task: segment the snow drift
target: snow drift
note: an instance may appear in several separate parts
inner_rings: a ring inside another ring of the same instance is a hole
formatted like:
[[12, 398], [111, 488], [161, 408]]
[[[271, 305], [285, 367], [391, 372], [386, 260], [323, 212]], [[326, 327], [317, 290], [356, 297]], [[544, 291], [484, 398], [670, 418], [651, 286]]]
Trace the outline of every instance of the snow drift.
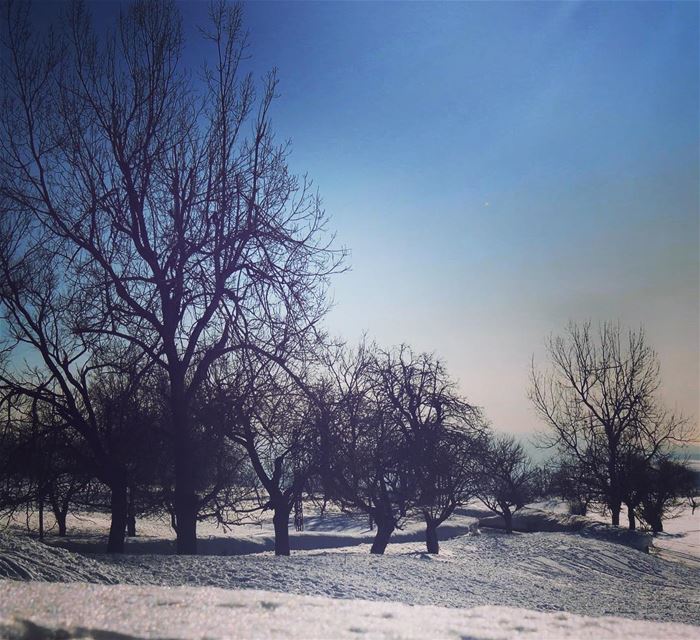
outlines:
[[[626, 545], [641, 551], [648, 552], [653, 538], [650, 533], [639, 531], [632, 531], [628, 529], [594, 521], [586, 517], [552, 512], [526, 507], [513, 514], [512, 521], [513, 530], [526, 533], [539, 532], [574, 532], [585, 536]], [[505, 529], [504, 519], [500, 516], [479, 517], [479, 526], [492, 528]]]
[[114, 584], [120, 580], [113, 575], [108, 575], [109, 570], [104, 564], [59, 548], [48, 546], [26, 537], [0, 533], [0, 577], [21, 580], [31, 580], [65, 582], [80, 582]]

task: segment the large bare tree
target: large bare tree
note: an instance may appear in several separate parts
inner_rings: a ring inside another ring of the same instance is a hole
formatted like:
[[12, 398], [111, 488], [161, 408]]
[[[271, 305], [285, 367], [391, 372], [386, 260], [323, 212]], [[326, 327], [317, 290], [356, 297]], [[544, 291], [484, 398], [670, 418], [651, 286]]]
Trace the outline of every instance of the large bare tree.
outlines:
[[251, 76], [241, 72], [247, 46], [240, 5], [212, 4], [202, 36], [210, 45], [211, 61], [200, 75], [186, 63], [181, 19], [174, 2], [137, 0], [124, 9], [113, 31], [97, 36], [84, 3], [70, 4], [63, 27], [54, 39], [32, 33], [29, 5], [11, 2], [4, 5], [3, 108], [0, 117], [0, 190], [5, 216], [31, 216], [31, 233], [23, 238], [20, 250], [42, 241], [55, 258], [56, 287], [71, 292], [74, 333], [94, 343], [106, 338], [122, 340], [137, 348], [166, 373], [168, 420], [174, 464], [178, 553], [196, 553], [197, 504], [193, 467], [191, 403], [212, 364], [231, 351], [248, 349], [279, 362], [313, 336], [326, 309], [324, 293], [327, 277], [339, 268], [343, 253], [333, 251], [319, 200], [308, 181], [292, 174], [287, 167], [288, 145], [275, 143], [269, 118], [278, 80], [272, 72], [258, 91]]
[[632, 462], [650, 461], [688, 439], [688, 424], [683, 418], [665, 410], [659, 401], [660, 367], [656, 354], [648, 345], [643, 331], [623, 331], [618, 324], [604, 323], [596, 332], [589, 323], [578, 325], [571, 323], [564, 336], [550, 338], [547, 344], [550, 366], [545, 372], [532, 368], [530, 397], [536, 409], [548, 428], [543, 437], [545, 444], [560, 449], [588, 481], [611, 514], [613, 524], [619, 525], [621, 507], [625, 499]]
[[[61, 286], [61, 266], [60, 247], [27, 211], [5, 208], [0, 223], [0, 344], [3, 356], [0, 360], [0, 406], [14, 413], [19, 421], [31, 422], [31, 415], [51, 414], [52, 418], [42, 430], [48, 441], [62, 441], [62, 435], [52, 432], [67, 429], [80, 440], [90, 453], [89, 459], [83, 458], [84, 473], [92, 474], [111, 489], [112, 523], [108, 545], [108, 551], [123, 551], [124, 525], [126, 513], [127, 469], [123, 449], [137, 450], [137, 442], [124, 443], [100, 417], [92, 382], [107, 368], [113, 370], [128, 363], [127, 350], [109, 350], [104, 342], [98, 350], [72, 329], [79, 298], [73, 289]], [[142, 367], [137, 364], [139, 355], [132, 363], [129, 385], [138, 385]], [[46, 448], [47, 441], [37, 451]]]

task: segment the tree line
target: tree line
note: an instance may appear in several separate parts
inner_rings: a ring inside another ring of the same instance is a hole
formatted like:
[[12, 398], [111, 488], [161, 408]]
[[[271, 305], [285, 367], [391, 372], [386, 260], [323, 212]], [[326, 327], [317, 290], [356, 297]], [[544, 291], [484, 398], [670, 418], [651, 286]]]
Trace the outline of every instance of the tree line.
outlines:
[[[197, 553], [196, 522], [209, 516], [231, 525], [256, 508], [273, 511], [277, 553], [289, 553], [288, 522], [293, 510], [299, 525], [305, 497], [333, 502], [345, 510], [365, 512], [377, 529], [372, 551], [382, 553], [393, 531], [414, 514], [425, 518], [428, 549], [437, 551], [437, 528], [456, 508], [477, 496], [511, 525], [511, 514], [539, 493], [545, 473], [534, 470], [520, 444], [493, 436], [481, 411], [463, 399], [439, 360], [403, 347], [388, 350], [364, 343], [353, 350], [334, 343], [323, 331], [329, 278], [345, 269], [346, 250], [337, 246], [312, 182], [289, 169], [289, 144], [276, 140], [270, 118], [278, 84], [274, 71], [258, 83], [244, 69], [248, 46], [241, 5], [212, 2], [198, 34], [209, 53], [198, 70], [188, 63], [181, 17], [174, 1], [130, 2], [111, 31], [97, 33], [84, 2], [67, 4], [61, 24], [49, 35], [35, 31], [28, 2], [3, 2], [2, 108], [0, 114], [0, 398], [2, 413], [2, 504], [10, 510], [29, 503], [51, 509], [62, 533], [70, 505], [94, 506], [111, 512], [108, 551], [123, 552], [125, 531], [133, 531], [136, 514], [168, 513], [177, 534], [177, 553]], [[684, 422], [659, 411], [654, 399], [659, 375], [652, 352], [647, 370], [605, 346], [602, 364], [578, 383], [578, 372], [560, 386], [533, 373], [533, 401], [556, 437], [549, 443], [565, 455], [558, 471], [561, 492], [573, 490], [582, 503], [603, 503], [617, 519], [622, 501], [649, 523], [651, 499], [681, 473], [669, 456], [672, 443], [683, 440]], [[634, 390], [602, 409], [615, 383]], [[562, 346], [563, 365], [578, 364], [571, 354]]]
[[[288, 555], [290, 518], [303, 527], [303, 503], [334, 504], [347, 513], [364, 513], [376, 531], [371, 553], [383, 553], [393, 532], [411, 517], [420, 516], [425, 521], [427, 550], [438, 553], [438, 527], [460, 507], [479, 497], [510, 521], [511, 510], [527, 503], [534, 496], [536, 473], [519, 443], [492, 434], [480, 410], [462, 399], [440, 360], [404, 347], [387, 351], [365, 343], [355, 350], [336, 346], [325, 351], [326, 360], [300, 377], [265, 359], [246, 359], [246, 365], [229, 357], [216, 365], [191, 404], [193, 432], [190, 454], [193, 463], [197, 521], [212, 519], [227, 527], [246, 521], [252, 513], [270, 511], [274, 525], [276, 554]], [[135, 517], [167, 513], [179, 537], [179, 515], [176, 508], [174, 463], [163, 409], [166, 384], [161, 375], [141, 376], [135, 389], [131, 372], [92, 375], [85, 391], [95, 418], [93, 437], [117, 474], [117, 483], [100, 468], [101, 461], [73, 423], [58, 416], [51, 406], [16, 389], [4, 396], [8, 411], [3, 430], [1, 506], [10, 511], [28, 506], [50, 508], [64, 536], [68, 509], [101, 509], [112, 513], [108, 551], [123, 552], [125, 535], [135, 535]]]

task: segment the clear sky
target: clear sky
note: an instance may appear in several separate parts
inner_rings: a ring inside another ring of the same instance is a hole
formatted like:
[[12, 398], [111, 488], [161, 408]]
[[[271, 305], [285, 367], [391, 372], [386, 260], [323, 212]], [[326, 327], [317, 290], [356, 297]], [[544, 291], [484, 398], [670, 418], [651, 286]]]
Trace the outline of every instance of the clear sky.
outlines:
[[[327, 321], [332, 331], [354, 342], [364, 330], [384, 346], [405, 342], [443, 357], [470, 401], [483, 406], [497, 429], [529, 432], [539, 426], [526, 398], [530, 358], [542, 361], [545, 337], [561, 331], [569, 320], [619, 320], [624, 326], [644, 326], [661, 359], [665, 402], [696, 420], [699, 416], [700, 318], [699, 137], [699, 4], [694, 2], [496, 3], [359, 3], [250, 2], [246, 6], [252, 68], [257, 75], [274, 66], [279, 70], [281, 96], [272, 115], [279, 136], [293, 140], [292, 169], [310, 174], [318, 187], [340, 242], [351, 250], [351, 271], [334, 280], [335, 307]], [[206, 3], [182, 3], [189, 34], [206, 13]], [[92, 5], [99, 13], [109, 5]]]
[[385, 346], [405, 342], [443, 357], [471, 401], [483, 405], [498, 429], [529, 432], [538, 426], [526, 397], [530, 358], [542, 359], [544, 338], [574, 320], [619, 320], [623, 325], [644, 326], [661, 359], [665, 402], [697, 419], [699, 399], [699, 105], [699, 32], [698, 3], [248, 3], [246, 12], [256, 70], [278, 66], [281, 97], [274, 112], [277, 131], [293, 140], [292, 166], [313, 176], [342, 243], [350, 247], [352, 271], [336, 278], [330, 328], [352, 340], [365, 330]]

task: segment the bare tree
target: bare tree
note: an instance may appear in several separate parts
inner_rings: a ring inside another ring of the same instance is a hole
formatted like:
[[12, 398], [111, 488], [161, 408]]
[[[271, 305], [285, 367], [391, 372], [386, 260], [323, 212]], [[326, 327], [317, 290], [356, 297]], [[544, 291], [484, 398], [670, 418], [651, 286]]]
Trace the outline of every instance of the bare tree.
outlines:
[[415, 504], [417, 495], [417, 474], [412, 465], [412, 456], [401, 428], [391, 416], [392, 411], [379, 390], [379, 377], [377, 373], [377, 348], [363, 343], [354, 351], [340, 349], [330, 367], [330, 390], [326, 397], [328, 409], [326, 415], [320, 422], [320, 467], [327, 496], [348, 511], [360, 511], [367, 514], [377, 529], [370, 553], [383, 554], [394, 530], [400, 526]]
[[572, 459], [594, 488], [599, 500], [611, 511], [613, 524], [619, 525], [620, 508], [625, 498], [625, 479], [629, 474], [631, 460], [649, 461], [687, 439], [687, 424], [684, 419], [663, 409], [657, 397], [660, 380], [660, 369], [657, 355], [647, 344], [642, 330], [623, 333], [618, 325], [605, 323], [595, 336], [589, 322], [580, 326], [570, 324], [564, 337], [551, 337], [547, 344], [551, 367], [545, 374], [532, 368], [530, 398], [549, 430], [543, 435], [544, 445], [555, 447]]
[[663, 531], [663, 521], [676, 516], [680, 508], [688, 504], [692, 505], [692, 499], [698, 496], [699, 488], [696, 474], [686, 463], [664, 457], [647, 466], [645, 476], [638, 490], [640, 494], [639, 507], [636, 512], [641, 521], [647, 524], [655, 535]]
[[507, 534], [512, 532], [512, 515], [534, 498], [536, 493], [536, 471], [521, 444], [511, 437], [501, 436], [492, 439], [482, 460], [482, 474], [477, 486], [477, 496], [489, 509], [503, 517]]
[[341, 349], [328, 367], [329, 377], [319, 419], [319, 465], [326, 495], [349, 511], [362, 511], [369, 516], [370, 526], [376, 524], [377, 530], [371, 549], [372, 553], [383, 553], [394, 530], [401, 527], [406, 516], [420, 513], [426, 521], [426, 544], [430, 553], [439, 553], [437, 532], [439, 525], [451, 515], [456, 507], [473, 497], [477, 474], [476, 458], [482, 450], [486, 430], [480, 411], [462, 399], [441, 362], [428, 354], [415, 355], [407, 345], [386, 352], [364, 342], [354, 351]]
[[426, 545], [429, 553], [439, 553], [438, 528], [458, 507], [474, 497], [478, 475], [478, 463], [485, 441], [486, 427], [480, 411], [462, 398], [441, 361], [428, 354], [414, 354], [409, 347], [403, 345], [395, 351], [379, 352], [375, 365], [377, 392], [389, 409], [388, 416], [396, 425], [405, 442], [404, 447], [409, 456], [409, 463], [415, 472], [417, 485], [416, 507], [426, 521]]
[[431, 452], [430, 459], [431, 470], [421, 475], [421, 492], [418, 500], [420, 509], [426, 524], [426, 545], [428, 553], [439, 553], [438, 527], [452, 515], [457, 507], [465, 505], [478, 495], [478, 489], [481, 479], [480, 466], [486, 451], [486, 441], [485, 432], [481, 430], [474, 432], [474, 425], [470, 416], [468, 430], [449, 430], [444, 433], [435, 449]]
[[[121, 519], [126, 510], [126, 462], [115, 449], [116, 438], [111, 438], [104, 422], [100, 420], [91, 387], [94, 378], [105, 368], [114, 367], [114, 358], [109, 362], [100, 359], [90, 344], [73, 330], [77, 297], [71, 289], [60, 286], [59, 271], [62, 265], [59, 245], [39, 231], [36, 220], [27, 213], [8, 210], [8, 214], [0, 217], [0, 325], [4, 329], [1, 343], [5, 356], [0, 362], [0, 388], [3, 402], [11, 410], [45, 414], [50, 412], [53, 431], [70, 429], [90, 452], [90, 460], [82, 460], [87, 474], [91, 470], [112, 492], [112, 525], [108, 545], [109, 551], [123, 551], [124, 523]], [[140, 379], [134, 374], [130, 384], [137, 385]], [[45, 427], [43, 434], [51, 434], [52, 430]], [[54, 435], [46, 436], [56, 443]]]
[[53, 424], [54, 416], [53, 407], [44, 407], [43, 416], [38, 416], [41, 422], [41, 432], [34, 437], [28, 453], [34, 464], [40, 464], [43, 483], [41, 499], [47, 502], [53, 514], [57, 528], [57, 536], [63, 537], [67, 536], [67, 516], [75, 508], [78, 495], [85, 489], [94, 476], [93, 469], [84, 463], [90, 457], [83, 444], [73, 430], [62, 424]]
[[214, 64], [206, 67], [203, 83], [184, 66], [181, 18], [173, 2], [136, 0], [122, 14], [113, 33], [97, 38], [83, 3], [70, 5], [65, 29], [57, 43], [33, 37], [27, 6], [10, 2], [6, 8], [6, 46], [0, 145], [0, 197], [12, 215], [31, 215], [30, 241], [50, 236], [50, 250], [61, 259], [56, 272], [66, 275], [60, 285], [80, 299], [73, 307], [76, 333], [91, 339], [116, 338], [136, 347], [167, 374], [168, 427], [173, 445], [178, 553], [196, 553], [197, 497], [194, 462], [190, 456], [193, 440], [192, 401], [213, 363], [228, 352], [249, 349], [277, 361], [314, 333], [327, 308], [324, 296], [326, 277], [338, 270], [343, 253], [332, 250], [320, 202], [307, 180], [293, 176], [287, 168], [288, 145], [274, 142], [269, 116], [278, 80], [272, 72], [259, 94], [251, 77], [240, 72], [246, 48], [241, 6], [210, 4], [209, 26], [201, 32], [212, 48]]
[[260, 491], [256, 492], [260, 508], [272, 511], [275, 534], [275, 555], [290, 555], [289, 520], [292, 509], [301, 502], [302, 496], [311, 478], [318, 473], [317, 446], [319, 411], [309, 381], [303, 380], [303, 373], [289, 376], [290, 367], [282, 368], [265, 359], [249, 357], [228, 362], [229, 367], [218, 367], [212, 385], [212, 395], [215, 400], [220, 424], [226, 437], [245, 451], [256, 478]]
[[591, 482], [585, 466], [569, 456], [563, 455], [554, 461], [550, 469], [551, 476], [550, 485], [550, 495], [555, 495], [568, 502], [569, 514], [586, 516], [589, 508], [597, 496], [595, 484]]

